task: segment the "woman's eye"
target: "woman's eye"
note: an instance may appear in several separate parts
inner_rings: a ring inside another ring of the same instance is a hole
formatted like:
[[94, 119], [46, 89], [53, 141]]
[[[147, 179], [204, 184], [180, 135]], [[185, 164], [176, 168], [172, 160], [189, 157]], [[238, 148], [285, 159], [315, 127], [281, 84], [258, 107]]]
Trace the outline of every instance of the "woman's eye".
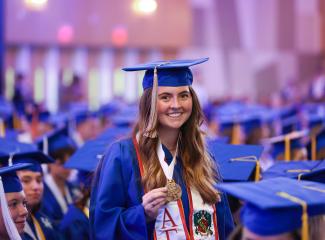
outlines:
[[186, 99], [189, 98], [189, 94], [182, 94], [181, 97], [182, 99]]
[[9, 205], [10, 208], [16, 208], [18, 203], [17, 201], [13, 201], [15, 202], [11, 202]]
[[171, 98], [169, 96], [165, 95], [166, 96], [161, 96], [161, 98], [160, 99], [164, 101], [167, 101]]

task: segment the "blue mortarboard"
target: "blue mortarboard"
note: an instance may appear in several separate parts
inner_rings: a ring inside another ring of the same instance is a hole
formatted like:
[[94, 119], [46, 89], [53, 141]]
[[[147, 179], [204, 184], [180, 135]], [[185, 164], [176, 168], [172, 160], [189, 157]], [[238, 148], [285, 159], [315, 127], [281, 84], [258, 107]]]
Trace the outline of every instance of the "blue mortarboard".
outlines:
[[273, 179], [263, 180], [257, 183], [225, 183], [217, 185], [217, 188], [244, 201], [245, 204], [241, 211], [241, 224], [254, 233], [263, 236], [271, 236], [293, 231], [302, 227], [302, 239], [308, 239], [308, 216], [313, 216], [325, 214], [325, 184], [308, 181], [299, 181], [287, 178], [275, 178]]
[[258, 159], [259, 159], [263, 151], [263, 147], [258, 145], [241, 145], [221, 144], [214, 142], [209, 142], [208, 145], [209, 151], [215, 159], [219, 167], [220, 172], [221, 176], [225, 182], [234, 182], [254, 180], [258, 180], [260, 168]]
[[192, 84], [193, 78], [191, 71], [188, 67], [202, 63], [208, 60], [208, 58], [200, 58], [202, 59], [186, 60], [177, 60], [159, 61], [142, 64], [137, 65], [132, 67], [126, 67], [122, 69], [125, 71], [134, 71], [147, 70], [143, 79], [143, 89], [151, 88], [153, 85], [154, 73], [154, 69], [157, 69], [158, 82], [158, 86], [187, 86]]
[[26, 153], [14, 155], [12, 158], [13, 163], [28, 163], [32, 164], [31, 166], [26, 169], [34, 172], [42, 172], [42, 169], [41, 164], [47, 164], [52, 163], [55, 161], [49, 156], [44, 154], [44, 153], [40, 151], [36, 151], [34, 152]]
[[69, 136], [69, 131], [67, 127], [63, 127], [55, 130], [51, 132], [45, 136], [40, 138], [36, 140], [36, 143], [39, 149], [44, 152], [45, 145], [47, 144], [48, 153], [51, 155], [51, 153], [62, 150], [67, 149], [71, 149], [73, 150], [77, 148], [76, 144]]
[[289, 162], [277, 161], [268, 169], [262, 174], [262, 179], [266, 179], [278, 177], [286, 177], [304, 180], [314, 181], [318, 182], [325, 183], [325, 160], [321, 161], [295, 161]]
[[106, 149], [110, 143], [106, 140], [89, 140], [73, 154], [70, 157], [64, 165], [67, 168], [71, 168], [91, 172], [95, 170], [97, 165], [99, 161], [102, 157]]
[[132, 128], [123, 126], [124, 127], [111, 127], [107, 129], [96, 138], [96, 140], [104, 140], [119, 139], [123, 137], [127, 136], [132, 133]]
[[0, 147], [1, 145], [0, 153], [0, 157], [3, 156], [5, 157], [10, 155], [13, 154], [22, 154], [37, 151], [37, 146], [32, 144], [22, 143], [19, 142], [11, 139], [4, 138], [0, 138]]
[[282, 120], [283, 119], [294, 117], [298, 115], [300, 110], [300, 107], [297, 105], [291, 105], [293, 106], [288, 106], [284, 107], [279, 110], [279, 116]]
[[325, 117], [321, 115], [317, 114], [309, 114], [307, 117], [308, 125], [309, 129], [313, 129], [315, 127], [324, 127], [325, 125]]
[[27, 119], [30, 123], [32, 121], [34, 116], [36, 117], [39, 122], [48, 122], [50, 119], [51, 115], [49, 111], [42, 111], [38, 113], [34, 115], [35, 114], [31, 114], [27, 115]]
[[296, 116], [292, 116], [294, 117], [287, 118], [282, 120], [281, 124], [282, 130], [282, 134], [287, 134], [296, 131], [300, 131], [302, 129], [302, 125], [300, 119]]
[[250, 116], [252, 117], [247, 117], [243, 122], [242, 120], [242, 125], [245, 132], [247, 134], [251, 133], [253, 130], [258, 128], [262, 127], [263, 122], [261, 118], [257, 116]]
[[108, 128], [104, 133], [99, 136], [94, 140], [89, 140], [72, 155], [70, 157], [64, 166], [67, 168], [72, 168], [84, 171], [88, 171], [91, 172], [95, 170], [98, 163], [107, 148], [111, 143], [120, 138], [125, 136], [127, 133], [131, 132], [131, 128]]
[[284, 154], [284, 160], [290, 161], [292, 158], [291, 154], [293, 150], [298, 149], [303, 149], [304, 147], [301, 141], [303, 137], [305, 137], [308, 133], [308, 131], [304, 130], [302, 131], [294, 132], [284, 135], [282, 135], [263, 140], [266, 144], [271, 144], [271, 150], [270, 154], [272, 155], [273, 159], [277, 159], [278, 158], [280, 154]]
[[20, 164], [16, 164], [9, 166], [1, 167], [0, 170], [0, 175], [3, 183], [4, 191], [5, 193], [18, 192], [22, 191], [22, 186], [20, 181], [17, 175], [16, 176], [16, 171], [24, 169], [30, 167], [31, 164], [25, 163], [18, 163]]

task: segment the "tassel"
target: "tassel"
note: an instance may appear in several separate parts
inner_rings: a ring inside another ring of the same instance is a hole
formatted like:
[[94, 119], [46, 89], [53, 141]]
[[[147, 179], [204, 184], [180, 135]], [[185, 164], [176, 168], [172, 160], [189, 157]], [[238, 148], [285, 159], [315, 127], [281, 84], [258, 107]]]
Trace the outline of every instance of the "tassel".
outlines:
[[240, 144], [240, 130], [241, 132], [240, 125], [237, 123], [235, 123], [232, 129], [231, 144]]
[[303, 210], [302, 219], [302, 240], [308, 240], [309, 238], [308, 220], [308, 215], [306, 209]]
[[311, 137], [311, 160], [316, 160], [316, 137], [317, 136], [313, 135]]
[[285, 151], [284, 155], [285, 153], [284, 159], [285, 157], [285, 161], [290, 161], [291, 156], [290, 155], [290, 138], [289, 136], [285, 136]]
[[3, 119], [0, 119], [0, 137], [3, 137], [4, 139], [5, 135], [5, 125]]
[[258, 182], [260, 179], [260, 164], [258, 160], [256, 160], [256, 164], [255, 177], [255, 182]]
[[250, 162], [254, 162], [256, 163], [255, 172], [255, 182], [258, 182], [260, 179], [260, 163], [258, 159], [257, 160], [256, 156], [246, 156], [242, 157], [236, 158], [231, 158], [230, 161], [237, 161]]
[[302, 240], [309, 240], [309, 228], [308, 219], [307, 204], [304, 200], [300, 199], [285, 192], [278, 192], [277, 195], [281, 197], [289, 200], [302, 206], [302, 218], [301, 216], [302, 223], [302, 228], [301, 226], [302, 234]]
[[154, 130], [157, 120], [157, 104], [158, 86], [158, 81], [157, 68], [156, 66], [154, 70], [153, 83], [151, 101], [151, 106], [150, 113], [149, 117], [148, 124], [144, 132], [144, 136], [151, 138], [155, 138], [157, 137], [157, 133], [156, 130]]

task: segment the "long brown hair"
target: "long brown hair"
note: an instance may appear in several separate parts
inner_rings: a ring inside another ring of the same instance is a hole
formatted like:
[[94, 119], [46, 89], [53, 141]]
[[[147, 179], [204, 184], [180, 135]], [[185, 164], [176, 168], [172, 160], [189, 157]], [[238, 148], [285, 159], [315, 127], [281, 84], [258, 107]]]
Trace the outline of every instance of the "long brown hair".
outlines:
[[[183, 125], [181, 128], [179, 147], [178, 151], [181, 158], [183, 169], [182, 175], [187, 186], [190, 187], [195, 187], [200, 194], [204, 202], [209, 204], [213, 204], [217, 202], [219, 198], [218, 193], [214, 186], [218, 178], [217, 169], [206, 148], [204, 138], [204, 133], [200, 130], [200, 126], [203, 122], [204, 116], [196, 94], [190, 86], [190, 91], [193, 103], [192, 112], [188, 120]], [[151, 103], [151, 88], [145, 90], [140, 100], [139, 111], [139, 120], [134, 129], [133, 134], [139, 134], [139, 147], [142, 160], [144, 167], [144, 174], [142, 178], [143, 185], [146, 191], [165, 186], [167, 181], [160, 165], [156, 150], [158, 142], [158, 138], [152, 138], [144, 136], [144, 132], [149, 118]], [[155, 125], [155, 131], [159, 123], [157, 121]]]

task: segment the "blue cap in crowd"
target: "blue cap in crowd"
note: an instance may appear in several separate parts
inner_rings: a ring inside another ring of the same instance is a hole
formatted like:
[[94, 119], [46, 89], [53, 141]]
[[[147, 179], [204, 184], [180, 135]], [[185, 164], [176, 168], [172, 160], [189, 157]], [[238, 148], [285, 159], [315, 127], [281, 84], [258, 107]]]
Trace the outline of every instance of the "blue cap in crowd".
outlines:
[[286, 177], [293, 178], [301, 180], [306, 180], [318, 182], [325, 183], [325, 160], [318, 161], [293, 161], [289, 162], [277, 161], [268, 169], [262, 174], [262, 179], [266, 179], [278, 177]]
[[241, 212], [241, 221], [242, 225], [252, 232], [261, 236], [271, 236], [291, 232], [302, 227], [302, 239], [308, 239], [308, 217], [325, 214], [325, 184], [308, 181], [299, 181], [288, 178], [275, 178], [273, 179], [263, 180], [257, 183], [224, 183], [216, 186], [221, 190], [245, 202]]
[[259, 159], [263, 151], [263, 147], [258, 145], [242, 145], [220, 144], [215, 142], [211, 142], [208, 146], [210, 152], [216, 161], [218, 165], [222, 179], [226, 182], [254, 181], [258, 181], [260, 177], [260, 168]]

